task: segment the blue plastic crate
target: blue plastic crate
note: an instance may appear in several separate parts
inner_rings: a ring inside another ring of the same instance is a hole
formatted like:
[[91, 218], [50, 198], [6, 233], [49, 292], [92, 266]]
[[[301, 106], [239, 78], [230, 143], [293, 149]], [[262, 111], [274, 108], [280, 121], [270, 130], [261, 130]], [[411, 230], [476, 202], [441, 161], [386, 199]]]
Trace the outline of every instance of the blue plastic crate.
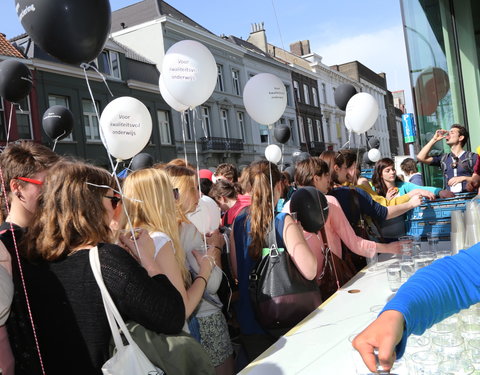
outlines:
[[464, 211], [468, 201], [475, 196], [475, 193], [461, 193], [452, 198], [440, 199], [433, 201], [427, 201], [419, 206], [410, 211], [407, 215], [407, 220], [415, 220], [419, 219], [426, 220], [450, 218], [452, 211], [459, 210]]
[[373, 175], [373, 171], [375, 171], [372, 169], [362, 169], [361, 172], [360, 176], [368, 179], [371, 179]]
[[429, 232], [440, 237], [450, 237], [451, 227], [451, 221], [449, 217], [448, 219], [434, 220], [407, 220], [405, 224], [406, 228], [406, 234], [414, 236], [421, 236], [422, 238], [426, 238]]

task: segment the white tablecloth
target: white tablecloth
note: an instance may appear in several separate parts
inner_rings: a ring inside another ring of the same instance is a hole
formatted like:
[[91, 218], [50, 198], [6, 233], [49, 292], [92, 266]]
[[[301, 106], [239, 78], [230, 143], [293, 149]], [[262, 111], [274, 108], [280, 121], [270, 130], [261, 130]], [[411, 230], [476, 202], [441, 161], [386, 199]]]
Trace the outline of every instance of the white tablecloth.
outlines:
[[[244, 375], [272, 375], [309, 374], [342, 375], [357, 374], [356, 364], [363, 366], [356, 352], [352, 348], [349, 337], [360, 332], [376, 317], [376, 313], [371, 313], [371, 308], [377, 305], [384, 305], [393, 295], [389, 288], [386, 273], [386, 266], [396, 260], [388, 256], [381, 256], [375, 271], [362, 271], [303, 321], [279, 340], [240, 373]], [[437, 249], [445, 249], [449, 247], [450, 243], [441, 241]], [[394, 373], [401, 375], [406, 372], [400, 367]], [[365, 372], [358, 373], [368, 373], [365, 366]], [[354, 362], [357, 358], [359, 363]]]

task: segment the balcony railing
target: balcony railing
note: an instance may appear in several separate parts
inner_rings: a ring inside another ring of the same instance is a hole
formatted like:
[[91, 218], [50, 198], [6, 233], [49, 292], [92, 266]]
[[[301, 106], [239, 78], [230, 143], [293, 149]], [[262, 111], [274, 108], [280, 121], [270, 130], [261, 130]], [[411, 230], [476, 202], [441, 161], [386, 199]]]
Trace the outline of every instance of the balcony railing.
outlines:
[[200, 139], [202, 146], [202, 151], [222, 151], [239, 152], [243, 151], [243, 140], [241, 139], [215, 137], [205, 138], [207, 137], [203, 137]]

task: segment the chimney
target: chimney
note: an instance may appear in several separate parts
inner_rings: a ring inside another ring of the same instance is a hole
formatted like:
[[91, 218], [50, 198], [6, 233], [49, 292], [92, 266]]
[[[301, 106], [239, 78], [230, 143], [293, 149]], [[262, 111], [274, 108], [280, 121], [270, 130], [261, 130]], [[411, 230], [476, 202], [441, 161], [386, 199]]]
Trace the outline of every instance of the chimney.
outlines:
[[257, 47], [258, 48], [267, 53], [268, 48], [266, 34], [264, 26], [264, 22], [260, 22], [262, 23], [256, 23], [251, 25], [251, 31], [249, 36], [247, 40], [247, 42], [251, 43]]
[[301, 41], [298, 41], [294, 43], [290, 44], [290, 52], [298, 56], [301, 56], [308, 55], [311, 53], [309, 40], [305, 40]]

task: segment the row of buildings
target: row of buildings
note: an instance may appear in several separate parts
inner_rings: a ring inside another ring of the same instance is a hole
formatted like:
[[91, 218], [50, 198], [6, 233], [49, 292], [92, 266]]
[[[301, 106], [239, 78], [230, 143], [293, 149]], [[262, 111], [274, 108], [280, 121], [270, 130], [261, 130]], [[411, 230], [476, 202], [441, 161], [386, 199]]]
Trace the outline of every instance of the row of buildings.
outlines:
[[[395, 107], [392, 93], [388, 91], [385, 73], [377, 74], [357, 61], [331, 66], [323, 65], [321, 56], [311, 52], [308, 40], [290, 44], [290, 52], [269, 43], [263, 23], [253, 24], [247, 41], [235, 36], [216, 35], [162, 0], [144, 0], [113, 12], [111, 34], [103, 51], [94, 62], [99, 71], [104, 75], [113, 97], [98, 74], [90, 69], [86, 72], [99, 112], [115, 97], [132, 96], [142, 101], [150, 111], [154, 125], [151, 140], [145, 151], [151, 153], [157, 161], [165, 161], [187, 154], [188, 160], [195, 160], [195, 138], [199, 146], [199, 163], [201, 167], [213, 167], [222, 162], [230, 162], [241, 166], [263, 157], [265, 146], [274, 141], [272, 127], [258, 124], [247, 115], [242, 98], [243, 89], [248, 79], [261, 72], [272, 72], [284, 82], [288, 97], [286, 110], [278, 123], [287, 124], [292, 130], [291, 140], [283, 147], [286, 162], [293, 151], [300, 149], [316, 155], [327, 149], [339, 149], [349, 141], [349, 147], [363, 150], [367, 149], [367, 137], [374, 136], [380, 140], [380, 150], [383, 156], [404, 154], [400, 121], [401, 111]], [[64, 105], [73, 112], [76, 122], [72, 135], [56, 144], [59, 153], [78, 156], [101, 165], [107, 165], [107, 157], [100, 139], [98, 123], [82, 69], [59, 61], [44, 52], [25, 34], [10, 40], [13, 46], [0, 36], [0, 59], [13, 58], [21, 59], [33, 71], [34, 87], [29, 97], [13, 107], [11, 103], [0, 101], [0, 124], [11, 123], [10, 139], [26, 138], [53, 144], [41, 131], [41, 115], [51, 105]], [[174, 43], [186, 39], [194, 39], [209, 48], [216, 60], [218, 77], [215, 90], [207, 102], [183, 116], [169, 107], [161, 97], [158, 87], [159, 73], [165, 53]], [[368, 92], [377, 99], [380, 114], [373, 128], [364, 135], [349, 135], [344, 125], [345, 112], [337, 108], [334, 102], [335, 88], [344, 83], [352, 84], [360, 92]]]

